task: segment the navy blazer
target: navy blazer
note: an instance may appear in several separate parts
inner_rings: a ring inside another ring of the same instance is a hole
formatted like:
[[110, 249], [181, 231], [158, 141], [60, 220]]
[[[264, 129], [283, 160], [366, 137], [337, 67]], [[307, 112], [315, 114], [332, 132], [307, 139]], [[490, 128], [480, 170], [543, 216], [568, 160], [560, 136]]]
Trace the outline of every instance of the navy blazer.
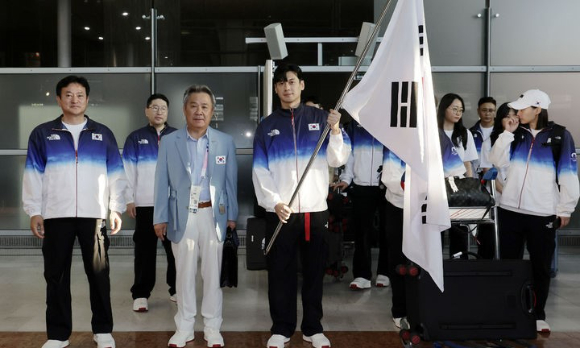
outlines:
[[[154, 200], [154, 224], [168, 223], [167, 232], [167, 238], [177, 244], [183, 237], [189, 214], [188, 208], [192, 183], [191, 174], [190, 157], [187, 144], [187, 128], [183, 128], [165, 136], [161, 139], [155, 175]], [[207, 174], [210, 179], [210, 193], [218, 240], [223, 241], [225, 236], [228, 220], [236, 221], [238, 213], [237, 194], [237, 168], [235, 144], [231, 136], [208, 126], [207, 133], [209, 146]], [[220, 213], [220, 206], [224, 206], [224, 210]]]

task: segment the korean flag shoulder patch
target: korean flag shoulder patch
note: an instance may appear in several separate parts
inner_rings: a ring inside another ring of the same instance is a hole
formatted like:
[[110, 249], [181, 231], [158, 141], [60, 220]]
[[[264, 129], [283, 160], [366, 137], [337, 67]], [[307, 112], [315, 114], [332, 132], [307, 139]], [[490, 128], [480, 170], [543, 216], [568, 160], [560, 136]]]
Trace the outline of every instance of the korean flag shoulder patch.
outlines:
[[220, 156], [216, 156], [215, 161], [216, 159], [216, 164], [220, 165], [221, 164], [226, 164], [226, 156], [224, 155], [218, 155]]

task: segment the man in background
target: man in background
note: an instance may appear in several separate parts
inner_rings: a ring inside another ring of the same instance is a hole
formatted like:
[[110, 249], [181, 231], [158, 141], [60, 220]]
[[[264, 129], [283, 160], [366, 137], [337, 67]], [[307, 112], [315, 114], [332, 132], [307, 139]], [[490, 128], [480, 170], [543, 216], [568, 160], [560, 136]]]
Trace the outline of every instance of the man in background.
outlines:
[[[131, 290], [133, 301], [133, 312], [148, 312], [148, 300], [154, 287], [156, 279], [156, 261], [158, 240], [153, 227], [153, 191], [154, 178], [160, 139], [165, 135], [172, 133], [175, 129], [167, 124], [169, 101], [164, 94], [153, 94], [147, 100], [145, 115], [149, 121], [147, 125], [134, 131], [127, 137], [123, 150], [123, 160], [128, 182], [126, 193], [127, 211], [128, 215], [135, 219], [135, 230], [133, 235], [134, 247], [134, 282]], [[167, 266], [166, 281], [169, 288], [170, 301], [176, 302], [175, 291], [175, 263], [170, 240], [164, 240], [162, 244], [165, 250], [167, 258]]]

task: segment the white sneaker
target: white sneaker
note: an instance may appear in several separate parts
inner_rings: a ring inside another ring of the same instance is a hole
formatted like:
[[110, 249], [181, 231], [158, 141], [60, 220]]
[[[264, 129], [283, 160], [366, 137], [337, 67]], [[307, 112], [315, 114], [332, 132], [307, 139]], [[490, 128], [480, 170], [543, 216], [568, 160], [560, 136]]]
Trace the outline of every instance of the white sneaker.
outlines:
[[371, 288], [371, 281], [361, 277], [356, 277], [350, 284], [350, 289], [355, 290], [359, 290]]
[[185, 347], [188, 341], [189, 342], [194, 340], [194, 332], [192, 331], [179, 331], [179, 330], [175, 332], [175, 333], [170, 339], [168, 343], [168, 347], [174, 347], [178, 348]]
[[536, 323], [537, 332], [544, 333], [550, 333], [551, 331], [551, 329], [548, 323], [544, 320], [537, 320]]
[[138, 298], [134, 300], [133, 307], [133, 311], [138, 312], [147, 312], [148, 310], [148, 302], [147, 298]]
[[209, 328], [205, 328], [204, 331], [204, 339], [207, 343], [207, 347], [214, 348], [219, 348], [224, 347], [224, 340], [222, 336], [219, 331], [220, 330]]
[[171, 302], [177, 303], [177, 299], [176, 294], [173, 294], [172, 296], [171, 294], [169, 298]]
[[388, 287], [390, 284], [390, 280], [387, 276], [379, 274], [376, 279], [376, 287]]
[[93, 339], [97, 344], [97, 348], [116, 348], [114, 339], [110, 333], [101, 333], [99, 334], [94, 334]]
[[41, 347], [44, 348], [61, 348], [68, 347], [70, 343], [69, 344], [69, 340], [62, 341], [56, 340], [47, 340], [43, 346]]
[[307, 342], [311, 342], [313, 347], [316, 348], [330, 348], [331, 346], [330, 342], [326, 336], [322, 333], [319, 333], [311, 336], [307, 336], [303, 335], [303, 340]]
[[393, 318], [393, 321], [397, 329], [409, 329], [410, 327], [410, 325], [407, 320], [406, 317], [402, 317], [400, 318]]
[[277, 334], [273, 334], [269, 339], [267, 343], [267, 348], [284, 348], [284, 344], [290, 341], [290, 338]]

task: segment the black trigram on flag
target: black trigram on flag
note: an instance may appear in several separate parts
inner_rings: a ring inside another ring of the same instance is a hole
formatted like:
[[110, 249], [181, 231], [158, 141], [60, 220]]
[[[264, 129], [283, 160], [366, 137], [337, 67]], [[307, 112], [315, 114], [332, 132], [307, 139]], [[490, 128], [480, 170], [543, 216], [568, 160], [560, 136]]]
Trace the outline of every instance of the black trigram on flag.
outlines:
[[427, 224], [427, 203], [426, 198], [424, 202], [421, 206], [421, 213], [422, 223], [423, 225]]
[[392, 82], [391, 97], [391, 118], [390, 127], [407, 128], [417, 128], [417, 98], [418, 82]]
[[419, 42], [420, 52], [420, 56], [423, 56], [424, 46], [424, 27], [423, 25], [419, 25], [418, 29], [419, 35]]

